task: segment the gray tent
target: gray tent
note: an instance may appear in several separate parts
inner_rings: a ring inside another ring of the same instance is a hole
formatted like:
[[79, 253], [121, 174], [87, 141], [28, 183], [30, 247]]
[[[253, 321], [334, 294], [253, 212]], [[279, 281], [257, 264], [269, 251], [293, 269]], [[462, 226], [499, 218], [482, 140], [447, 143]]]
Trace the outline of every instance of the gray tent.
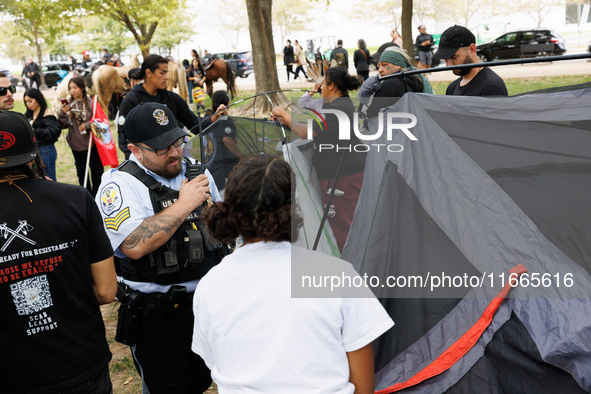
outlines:
[[[380, 286], [373, 289], [397, 324], [374, 344], [377, 371], [376, 390], [382, 393], [398, 391], [424, 393], [459, 392], [509, 393], [526, 392], [591, 392], [591, 155], [591, 100], [587, 91], [576, 95], [562, 92], [510, 98], [459, 97], [407, 94], [388, 111], [415, 114], [418, 124], [411, 130], [418, 140], [413, 142], [400, 132], [389, 142], [385, 136], [371, 143], [400, 144], [404, 151], [397, 153], [371, 151], [367, 159], [364, 184], [342, 258], [353, 263], [357, 270], [385, 281], [387, 276], [415, 279], [397, 287]], [[433, 277], [477, 278], [466, 286], [459, 282], [433, 288]], [[505, 286], [511, 271], [516, 268], [522, 274], [513, 286]], [[370, 132], [377, 129], [377, 119], [369, 122]]]

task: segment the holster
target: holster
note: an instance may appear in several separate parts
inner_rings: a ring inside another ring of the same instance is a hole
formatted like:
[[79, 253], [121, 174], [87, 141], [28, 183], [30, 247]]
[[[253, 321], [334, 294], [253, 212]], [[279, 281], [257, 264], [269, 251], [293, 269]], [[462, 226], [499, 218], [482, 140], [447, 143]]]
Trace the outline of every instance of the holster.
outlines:
[[138, 298], [142, 294], [139, 290], [127, 291], [120, 291], [126, 288], [126, 286], [120, 283], [118, 293], [123, 294], [121, 298], [121, 305], [119, 309], [117, 326], [115, 340], [126, 345], [131, 346], [135, 345], [138, 332], [141, 324], [142, 314], [142, 308]]

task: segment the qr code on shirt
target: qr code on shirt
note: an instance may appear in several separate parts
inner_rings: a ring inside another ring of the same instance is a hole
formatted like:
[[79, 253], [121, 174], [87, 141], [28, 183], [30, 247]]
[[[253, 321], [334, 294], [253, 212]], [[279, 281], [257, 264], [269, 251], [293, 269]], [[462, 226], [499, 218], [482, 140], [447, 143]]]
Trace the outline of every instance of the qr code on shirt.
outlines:
[[40, 311], [53, 305], [48, 281], [47, 280], [47, 275], [40, 276], [23, 280], [10, 285], [10, 288], [17, 311], [19, 315], [29, 315]]

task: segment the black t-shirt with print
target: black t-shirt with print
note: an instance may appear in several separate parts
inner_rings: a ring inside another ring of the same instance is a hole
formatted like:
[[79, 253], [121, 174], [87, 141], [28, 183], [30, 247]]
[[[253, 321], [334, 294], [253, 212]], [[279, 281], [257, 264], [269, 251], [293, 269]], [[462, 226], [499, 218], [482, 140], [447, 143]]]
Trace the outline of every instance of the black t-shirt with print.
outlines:
[[0, 209], [0, 278], [0, 335], [3, 345], [0, 354], [0, 380], [3, 393], [53, 393], [87, 380], [106, 366], [111, 358], [99, 305], [93, 291], [91, 264], [112, 257], [113, 252], [97, 207], [92, 197], [84, 188], [44, 180], [27, 178], [13, 182], [23, 190], [7, 183], [0, 183], [2, 202]]

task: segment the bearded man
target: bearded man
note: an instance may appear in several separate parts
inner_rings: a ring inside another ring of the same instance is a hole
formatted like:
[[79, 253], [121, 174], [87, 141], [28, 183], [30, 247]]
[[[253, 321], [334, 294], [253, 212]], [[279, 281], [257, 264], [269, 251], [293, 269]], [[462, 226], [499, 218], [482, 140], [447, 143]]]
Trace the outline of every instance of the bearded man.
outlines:
[[[473, 67], [453, 70], [454, 74], [461, 77], [450, 84], [446, 91], [446, 95], [474, 96], [507, 96], [508, 94], [504, 80], [488, 67]], [[481, 63], [478, 57], [475, 42], [477, 41], [471, 31], [464, 27], [456, 25], [444, 31], [440, 39], [439, 49], [434, 56], [439, 59], [445, 59], [447, 66]]]
[[153, 102], [142, 102], [133, 108], [126, 117], [126, 132], [131, 158], [117, 168], [104, 173], [96, 200], [99, 205], [105, 228], [118, 261], [122, 283], [120, 290], [123, 305], [120, 309], [116, 340], [130, 346], [135, 363], [143, 382], [144, 391], [153, 394], [190, 394], [206, 392], [211, 383], [210, 372], [201, 358], [191, 351], [193, 320], [192, 299], [198, 282], [212, 267], [220, 262], [225, 250], [221, 244], [210, 239], [201, 221], [201, 207], [206, 200], [221, 201], [212, 176], [207, 170], [200, 174], [188, 171], [192, 179], [187, 178], [187, 169], [195, 170], [195, 160], [182, 156], [182, 149], [188, 134], [179, 128], [171, 109], [164, 104]]

